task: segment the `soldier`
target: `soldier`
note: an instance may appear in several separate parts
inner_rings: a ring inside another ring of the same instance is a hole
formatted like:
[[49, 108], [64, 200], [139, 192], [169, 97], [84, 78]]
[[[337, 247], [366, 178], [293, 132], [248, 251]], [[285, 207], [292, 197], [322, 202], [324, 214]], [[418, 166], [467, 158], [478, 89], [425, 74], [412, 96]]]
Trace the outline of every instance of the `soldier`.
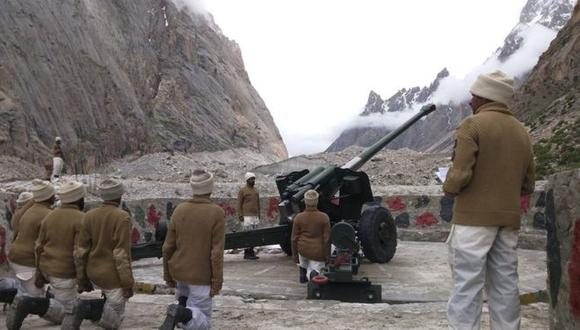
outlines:
[[51, 180], [58, 180], [61, 175], [64, 165], [64, 155], [61, 146], [62, 141], [60, 137], [57, 136], [55, 139], [55, 142], [53, 146], [53, 170], [51, 178]]
[[58, 319], [47, 313], [49, 309], [49, 302], [45, 298], [45, 293], [44, 286], [40, 282], [37, 288], [35, 272], [36, 273], [35, 241], [38, 237], [42, 220], [51, 212], [51, 208], [55, 201], [54, 188], [49, 182], [36, 179], [32, 181], [31, 191], [33, 195], [34, 203], [22, 216], [18, 222], [17, 229], [14, 240], [10, 249], [8, 258], [12, 269], [16, 275], [18, 283], [18, 291], [16, 296], [7, 315], [6, 324], [8, 329], [19, 329], [24, 318], [29, 314], [35, 314], [45, 318], [51, 322], [58, 323]]
[[[23, 214], [34, 204], [32, 193], [28, 192], [22, 192], [19, 196], [16, 202], [17, 206], [12, 217], [10, 224], [13, 234], [12, 241], [14, 241], [18, 227], [18, 223]], [[17, 284], [16, 279], [12, 278], [5, 278], [0, 280], [0, 302], [11, 304], [17, 292]], [[4, 251], [4, 245], [0, 248]]]
[[16, 210], [15, 210], [11, 220], [11, 225], [13, 233], [13, 242], [17, 234], [18, 229], [18, 224], [22, 216], [34, 203], [33, 197], [32, 193], [28, 192], [22, 192], [19, 196], [16, 202], [17, 206]]
[[530, 137], [524, 126], [513, 115], [509, 108], [514, 90], [514, 79], [499, 71], [491, 73], [479, 75], [470, 90], [472, 97], [470, 105], [475, 113], [462, 121], [456, 133], [456, 142], [452, 159], [454, 164], [449, 170], [443, 189], [446, 195], [454, 197], [453, 224], [449, 239], [449, 256], [454, 283], [448, 306], [449, 329], [479, 329], [483, 303], [482, 290], [486, 288], [492, 329], [520, 329], [520, 304], [518, 288], [518, 259], [517, 248], [520, 223], [520, 196], [534, 193], [535, 177], [534, 157]]
[[64, 184], [57, 191], [57, 195], [60, 200], [61, 205], [49, 214], [42, 222], [39, 235], [36, 244], [37, 268], [37, 278], [42, 278], [51, 285], [51, 293], [55, 296], [50, 301], [50, 308], [54, 309], [53, 316], [62, 321], [62, 329], [71, 329], [73, 320], [73, 307], [77, 294], [76, 289], [76, 271], [73, 256], [73, 251], [78, 248], [77, 243], [82, 225], [85, 193], [85, 188], [81, 182], [70, 181]]
[[74, 317], [73, 328], [78, 329], [84, 319], [89, 319], [105, 329], [118, 329], [122, 323], [126, 303], [129, 298], [133, 296], [133, 286], [134, 282], [131, 265], [131, 235], [132, 223], [128, 213], [119, 208], [124, 189], [121, 183], [111, 179], [106, 179], [98, 187], [99, 193], [104, 202], [102, 206], [87, 212], [84, 218], [79, 241], [79, 247], [75, 252], [75, 262], [77, 266], [77, 279], [80, 292], [93, 290], [93, 285], [100, 289], [105, 299], [79, 299], [74, 309]]
[[308, 190], [304, 196], [304, 200], [306, 207], [304, 211], [296, 215], [293, 221], [292, 233], [291, 238], [294, 261], [299, 265], [299, 278], [301, 283], [307, 282], [321, 272], [330, 253], [330, 221], [328, 215], [322, 212], [317, 209], [319, 194], [314, 190]]
[[47, 159], [44, 163], [44, 175], [43, 180], [50, 181], [52, 176], [53, 170], [53, 159], [51, 158], [49, 159]]
[[[251, 230], [256, 229], [259, 223], [260, 207], [259, 195], [258, 191], [255, 187], [255, 175], [250, 172], [245, 174], [246, 185], [242, 188], [240, 190], [238, 194], [238, 206], [237, 208], [239, 220], [243, 223], [244, 230]], [[260, 258], [256, 255], [253, 247], [244, 249], [244, 259], [255, 260]]]
[[210, 329], [211, 325], [212, 297], [218, 294], [222, 288], [223, 276], [223, 259], [225, 239], [225, 215], [223, 209], [211, 201], [210, 196], [213, 189], [214, 180], [212, 174], [203, 170], [195, 170], [190, 180], [193, 194], [192, 200], [179, 204], [173, 213], [162, 251], [163, 257], [164, 278], [168, 286], [176, 288], [176, 296], [179, 303], [168, 306], [167, 315], [160, 329], [173, 329], [177, 323], [181, 323], [183, 329]]

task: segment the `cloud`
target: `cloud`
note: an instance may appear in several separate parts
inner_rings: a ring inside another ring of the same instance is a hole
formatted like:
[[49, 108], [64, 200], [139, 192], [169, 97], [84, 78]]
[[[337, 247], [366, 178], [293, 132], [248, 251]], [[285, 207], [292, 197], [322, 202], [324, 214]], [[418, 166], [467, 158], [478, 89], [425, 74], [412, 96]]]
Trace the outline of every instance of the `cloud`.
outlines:
[[206, 0], [172, 0], [173, 2], [179, 10], [183, 10], [185, 8], [197, 14], [208, 15], [209, 13], [207, 6]]
[[[470, 100], [469, 88], [480, 74], [501, 70], [511, 76], [520, 77], [531, 71], [542, 53], [546, 51], [550, 43], [556, 37], [556, 32], [539, 24], [532, 25], [521, 25], [515, 28], [520, 30], [518, 35], [523, 38], [522, 46], [504, 62], [499, 61], [496, 53], [481, 65], [472, 69], [465, 77], [461, 78], [451, 75], [441, 80], [439, 87], [428, 102], [438, 104], [458, 104]], [[349, 128], [358, 127], [384, 127], [392, 130], [399, 127], [417, 113], [424, 104], [413, 104], [410, 108], [397, 112], [386, 112], [382, 114], [373, 114], [363, 117], [356, 115], [328, 130], [326, 134], [320, 134], [314, 137], [310, 134], [308, 138], [299, 139], [303, 141], [309, 141], [306, 145], [302, 143], [297, 146], [289, 146], [290, 150], [302, 149], [306, 152], [320, 150], [320, 146], [326, 146], [337, 138], [341, 133]], [[292, 137], [286, 141], [292, 141]]]
[[452, 75], [441, 80], [439, 87], [433, 96], [431, 101], [437, 104], [457, 104], [467, 101], [470, 97], [469, 88], [480, 74], [487, 73], [497, 70], [500, 70], [511, 76], [520, 77], [532, 70], [542, 53], [546, 51], [550, 43], [556, 37], [556, 31], [550, 29], [538, 24], [519, 26], [520, 31], [518, 35], [523, 38], [522, 46], [511, 56], [505, 62], [501, 62], [497, 57], [497, 53], [492, 56], [483, 64], [475, 68], [463, 78], [459, 78]]
[[[321, 129], [319, 122], [311, 125], [305, 123], [302, 130], [286, 130], [284, 135], [285, 137], [285, 143], [291, 157], [301, 154], [310, 154], [320, 152], [327, 149], [343, 132], [351, 128], [362, 127], [385, 127], [392, 130], [399, 127], [417, 113], [420, 104], [404, 111], [396, 112], [388, 112], [384, 114], [373, 114], [362, 117], [357, 114], [342, 120], [340, 122], [326, 123], [324, 129]], [[360, 109], [359, 113], [364, 110]]]
[[420, 107], [421, 106], [417, 105], [412, 108], [407, 109], [403, 111], [393, 112], [386, 112], [383, 114], [372, 114], [368, 116], [361, 117], [361, 115], [353, 120], [354, 124], [350, 125], [356, 127], [384, 127], [388, 129], [394, 129], [400, 126], [407, 121], [416, 114]]
[[285, 134], [285, 143], [291, 157], [303, 154], [311, 154], [323, 151], [327, 149], [334, 139], [336, 139], [340, 133], [337, 129], [326, 130], [318, 130], [290, 131]]

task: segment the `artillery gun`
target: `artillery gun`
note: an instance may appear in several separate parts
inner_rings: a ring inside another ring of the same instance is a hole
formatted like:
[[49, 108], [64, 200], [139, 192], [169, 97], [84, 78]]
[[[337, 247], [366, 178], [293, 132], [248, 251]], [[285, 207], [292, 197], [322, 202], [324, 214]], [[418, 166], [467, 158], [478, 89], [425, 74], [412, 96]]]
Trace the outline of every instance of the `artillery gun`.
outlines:
[[[329, 216], [331, 223], [331, 241], [335, 248], [325, 273], [326, 279], [315, 283], [309, 283], [308, 297], [314, 299], [332, 299], [355, 302], [381, 302], [381, 286], [371, 284], [368, 279], [354, 280], [352, 276], [357, 274], [361, 258], [359, 251], [361, 247], [364, 255], [370, 262], [385, 263], [391, 260], [395, 254], [397, 243], [397, 232], [395, 223], [389, 211], [380, 205], [380, 201], [375, 201], [367, 173], [358, 170], [389, 143], [420, 119], [435, 110], [435, 106], [431, 104], [422, 107], [420, 111], [401, 126], [384, 137], [342, 166], [318, 167], [312, 170], [297, 171], [276, 177], [276, 184], [280, 197], [278, 226], [249, 231], [226, 233], [225, 249], [243, 248], [279, 244], [285, 253], [292, 255], [290, 239], [294, 217], [305, 208], [304, 195], [310, 188], [319, 192], [318, 208]], [[164, 238], [164, 229], [161, 225], [156, 231], [156, 242], [136, 245], [132, 248], [133, 260], [148, 257], [161, 257], [161, 248]]]

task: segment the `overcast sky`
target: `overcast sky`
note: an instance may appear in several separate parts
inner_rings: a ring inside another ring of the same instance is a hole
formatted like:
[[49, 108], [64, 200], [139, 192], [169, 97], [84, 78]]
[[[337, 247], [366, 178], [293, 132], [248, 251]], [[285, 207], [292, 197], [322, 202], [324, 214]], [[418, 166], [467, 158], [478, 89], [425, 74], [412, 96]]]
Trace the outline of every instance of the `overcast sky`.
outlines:
[[250, 80], [266, 103], [291, 155], [323, 151], [338, 135], [347, 122], [360, 113], [366, 102], [370, 89], [377, 92], [386, 99], [400, 89], [429, 84], [440, 70], [447, 66], [452, 75], [461, 77], [480, 64], [497, 48], [519, 20], [519, 14], [526, 0], [410, 0], [404, 1], [360, 0], [356, 1], [320, 0], [183, 0], [196, 2], [206, 8], [213, 16], [225, 35], [239, 43]]

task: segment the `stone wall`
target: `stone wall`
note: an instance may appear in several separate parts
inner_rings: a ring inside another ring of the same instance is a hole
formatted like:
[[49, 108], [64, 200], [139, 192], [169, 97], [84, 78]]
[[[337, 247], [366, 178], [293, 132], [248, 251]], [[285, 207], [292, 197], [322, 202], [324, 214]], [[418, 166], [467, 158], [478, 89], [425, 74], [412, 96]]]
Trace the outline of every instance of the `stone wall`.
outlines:
[[[452, 217], [453, 199], [448, 198], [441, 195], [418, 195], [393, 195], [376, 197], [381, 204], [390, 210], [397, 225], [399, 238], [403, 240], [438, 241], [444, 241], [449, 231]], [[155, 198], [149, 199], [129, 200], [123, 203], [122, 207], [131, 214], [134, 224], [132, 236], [133, 243], [147, 242], [154, 239], [156, 225], [161, 221], [168, 221], [176, 205], [187, 199], [181, 198]], [[545, 196], [544, 191], [538, 191], [529, 197], [522, 198], [521, 202], [522, 222], [522, 240], [520, 246], [526, 248], [543, 249], [545, 245], [545, 218], [544, 214]], [[0, 194], [0, 226], [0, 247], [4, 247], [0, 253], [0, 265], [6, 261], [5, 248], [11, 240], [11, 233], [9, 223], [16, 204], [16, 194]], [[278, 197], [262, 197], [261, 203], [260, 227], [268, 227], [278, 224]], [[225, 210], [228, 231], [241, 231], [241, 225], [236, 216], [236, 200], [232, 198], [217, 198], [213, 199]], [[99, 203], [88, 201], [87, 207], [93, 207]]]
[[548, 236], [547, 252], [548, 256], [548, 288], [550, 300], [550, 324], [552, 329], [580, 329], [580, 169], [564, 172], [551, 176], [549, 183], [546, 187], [546, 221]]

